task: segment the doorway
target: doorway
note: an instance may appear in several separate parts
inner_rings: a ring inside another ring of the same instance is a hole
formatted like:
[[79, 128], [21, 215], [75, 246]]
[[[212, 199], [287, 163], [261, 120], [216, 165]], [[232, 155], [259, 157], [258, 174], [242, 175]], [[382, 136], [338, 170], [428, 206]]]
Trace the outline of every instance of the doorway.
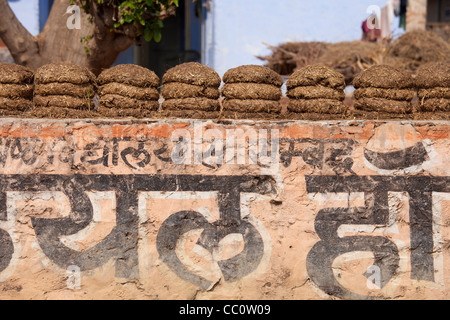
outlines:
[[190, 0], [180, 0], [176, 15], [169, 18], [163, 21], [162, 38], [159, 44], [153, 41], [148, 43], [146, 42], [139, 46], [134, 46], [134, 63], [148, 68], [153, 71], [161, 78], [167, 70], [179, 64], [186, 62], [201, 62], [201, 28], [203, 17], [203, 12], [202, 1], [197, 1], [194, 3]]

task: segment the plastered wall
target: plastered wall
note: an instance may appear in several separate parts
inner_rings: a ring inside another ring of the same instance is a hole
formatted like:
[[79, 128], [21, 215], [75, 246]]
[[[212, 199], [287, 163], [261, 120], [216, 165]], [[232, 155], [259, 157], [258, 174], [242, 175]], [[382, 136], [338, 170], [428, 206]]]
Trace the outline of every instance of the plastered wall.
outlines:
[[449, 123], [437, 121], [352, 121], [300, 122], [157, 120], [36, 120], [0, 119], [0, 299], [389, 299], [448, 299], [450, 280], [449, 175]]

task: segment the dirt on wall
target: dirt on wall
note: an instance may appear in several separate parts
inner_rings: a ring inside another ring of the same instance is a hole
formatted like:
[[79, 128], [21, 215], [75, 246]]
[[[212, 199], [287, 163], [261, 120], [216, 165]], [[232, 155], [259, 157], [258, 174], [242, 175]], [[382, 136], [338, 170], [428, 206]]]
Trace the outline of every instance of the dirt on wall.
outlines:
[[[222, 300], [382, 299], [391, 300], [414, 299], [448, 299], [450, 282], [450, 170], [446, 161], [449, 148], [449, 124], [445, 122], [372, 121], [276, 122], [169, 120], [66, 120], [0, 119], [0, 217], [0, 295], [2, 299], [95, 299]], [[258, 150], [247, 147], [236, 150], [242, 135], [257, 138]], [[217, 143], [221, 136], [226, 142], [220, 148]]]

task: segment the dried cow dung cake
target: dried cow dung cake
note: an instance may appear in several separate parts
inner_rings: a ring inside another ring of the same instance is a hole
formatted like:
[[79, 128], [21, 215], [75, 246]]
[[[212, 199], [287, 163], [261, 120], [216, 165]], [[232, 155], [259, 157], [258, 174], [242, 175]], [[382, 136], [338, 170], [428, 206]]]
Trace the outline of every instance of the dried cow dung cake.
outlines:
[[283, 84], [283, 81], [280, 75], [271, 69], [267, 67], [258, 65], [243, 65], [229, 70], [224, 74], [223, 79], [224, 83], [228, 84], [233, 83], [261, 83], [270, 84], [280, 88]]
[[286, 86], [288, 90], [301, 86], [319, 86], [341, 90], [345, 89], [345, 80], [343, 75], [326, 66], [322, 64], [312, 64], [299, 69], [294, 72], [289, 78], [286, 83]]
[[357, 88], [353, 94], [355, 99], [370, 98], [381, 98], [391, 100], [400, 100], [411, 101], [414, 97], [416, 91], [409, 89], [396, 89], [398, 90], [379, 88]]
[[47, 96], [58, 95], [69, 96], [79, 98], [93, 97], [95, 93], [95, 85], [92, 83], [83, 84], [61, 83], [49, 83], [47, 84], [37, 84], [34, 91], [34, 95], [39, 96]]
[[341, 101], [345, 99], [345, 95], [344, 91], [331, 88], [324, 87], [319, 85], [320, 86], [301, 86], [290, 89], [287, 93], [289, 98], [310, 100], [311, 99], [331, 99]]
[[361, 72], [354, 78], [353, 82], [354, 88], [373, 88], [396, 89], [411, 89], [413, 86], [413, 81], [411, 75], [396, 68], [391, 66], [385, 65], [376, 65]]
[[281, 106], [279, 101], [282, 95], [281, 88], [283, 81], [282, 77], [277, 73], [268, 67], [257, 65], [244, 65], [228, 70], [224, 75], [223, 80], [225, 84], [221, 90], [222, 94], [225, 98], [223, 105], [225, 111], [229, 111], [239, 113], [260, 113], [277, 114], [281, 112]]
[[130, 85], [118, 83], [116, 82], [112, 82], [99, 87], [98, 91], [99, 91], [100, 96], [113, 95], [117, 95], [130, 98], [142, 100], [147, 100], [158, 101], [159, 97], [159, 90], [155, 87], [138, 87]]
[[280, 87], [275, 86], [275, 85], [259, 83], [230, 83], [225, 85], [222, 89], [222, 94], [228, 99], [232, 99], [249, 100], [253, 99], [258, 100], [272, 100], [277, 101], [281, 99], [282, 93]]
[[219, 87], [221, 83], [221, 79], [214, 69], [196, 62], [188, 62], [176, 66], [168, 70], [164, 75], [162, 79], [163, 84], [161, 94], [164, 99], [162, 106], [163, 110], [193, 110], [205, 112], [214, 112], [220, 110], [220, 105], [218, 99], [220, 95]]
[[95, 76], [90, 70], [84, 67], [68, 63], [51, 63], [38, 68], [35, 75], [35, 84], [33, 102], [36, 107], [65, 108], [73, 109], [94, 110], [93, 98], [95, 94], [95, 89], [96, 85]]
[[210, 111], [217, 111], [220, 106], [218, 100], [208, 99], [210, 98], [203, 98], [195, 97], [193, 98], [169, 99], [164, 101], [162, 105], [164, 110], [168, 109], [169, 110], [189, 110]]
[[218, 88], [212, 87], [201, 86], [182, 83], [170, 82], [172, 83], [167, 83], [163, 85], [161, 93], [166, 100], [173, 99], [194, 98], [194, 97], [214, 99], [219, 99], [220, 95]]
[[116, 83], [128, 85], [141, 88], [158, 88], [160, 84], [160, 80], [156, 74], [152, 71], [144, 67], [132, 64], [122, 64], [110, 68], [103, 71], [101, 73], [97, 78], [97, 82], [99, 86], [115, 82]]
[[155, 111], [159, 109], [159, 91], [160, 79], [154, 72], [141, 66], [129, 64], [122, 64], [110, 68], [103, 71], [97, 78], [99, 98], [99, 107], [97, 111], [106, 116], [120, 117], [125, 116], [142, 117], [147, 115], [151, 111]]
[[281, 109], [280, 102], [273, 100], [251, 99], [244, 99], [246, 100], [238, 99], [230, 99], [224, 101], [224, 111], [231, 111], [240, 113], [268, 113], [272, 114], [272, 113], [276, 114], [280, 113]]
[[415, 83], [418, 90], [419, 106], [419, 110], [426, 112], [442, 111], [446, 112], [450, 111], [450, 64], [440, 62], [438, 63], [429, 63], [421, 66], [417, 71]]
[[88, 69], [84, 67], [77, 65], [69, 63], [50, 63], [38, 68], [35, 75], [35, 83], [38, 84], [63, 83], [82, 84], [90, 84], [95, 83], [95, 75]]
[[220, 77], [215, 70], [205, 65], [195, 62], [188, 62], [176, 66], [168, 70], [164, 75], [162, 79], [163, 85], [169, 83], [173, 82], [178, 83], [184, 83], [199, 86], [206, 87], [219, 88], [221, 81]]
[[329, 114], [344, 114], [347, 109], [343, 102], [338, 100], [321, 98], [322, 99], [290, 99], [288, 106], [288, 110], [295, 113], [306, 113]]
[[16, 64], [0, 63], [0, 108], [3, 112], [16, 111], [23, 111], [31, 107], [32, 107], [34, 72], [27, 68]]
[[412, 101], [415, 95], [414, 85], [412, 76], [391, 66], [383, 65], [377, 65], [363, 71], [354, 78], [353, 83], [355, 90], [353, 94], [355, 99], [355, 109], [371, 112], [378, 112], [396, 114], [410, 113], [412, 110]]
[[355, 108], [361, 110], [369, 112], [377, 112], [398, 114], [407, 113], [411, 112], [411, 103], [408, 101], [394, 100], [390, 99], [378, 98], [370, 98], [364, 97], [359, 99], [355, 99]]
[[290, 112], [299, 113], [334, 114], [344, 114], [347, 109], [343, 102], [345, 95], [343, 90], [345, 87], [345, 77], [339, 73], [322, 64], [312, 64], [296, 70], [288, 79], [286, 83], [287, 92], [286, 93], [289, 98], [288, 109]]

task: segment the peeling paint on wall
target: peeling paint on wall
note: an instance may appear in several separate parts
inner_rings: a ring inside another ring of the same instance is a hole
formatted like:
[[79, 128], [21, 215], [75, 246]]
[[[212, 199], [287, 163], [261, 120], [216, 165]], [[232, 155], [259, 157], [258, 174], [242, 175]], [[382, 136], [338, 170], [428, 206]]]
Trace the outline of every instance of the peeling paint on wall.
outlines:
[[[134, 120], [34, 120], [2, 119], [0, 123], [0, 285], [2, 298], [30, 298], [221, 299], [420, 299], [425, 298], [448, 299], [450, 251], [450, 196], [448, 155], [449, 127], [448, 122], [430, 121], [419, 122], [347, 121], [309, 122], [270, 122], [232, 121], [226, 122], [175, 120], [146, 121]], [[174, 163], [174, 154], [184, 154], [197, 161]], [[244, 136], [227, 139], [227, 133], [240, 131]], [[189, 144], [177, 135], [183, 132], [191, 137]], [[218, 145], [220, 137], [228, 141]]]

